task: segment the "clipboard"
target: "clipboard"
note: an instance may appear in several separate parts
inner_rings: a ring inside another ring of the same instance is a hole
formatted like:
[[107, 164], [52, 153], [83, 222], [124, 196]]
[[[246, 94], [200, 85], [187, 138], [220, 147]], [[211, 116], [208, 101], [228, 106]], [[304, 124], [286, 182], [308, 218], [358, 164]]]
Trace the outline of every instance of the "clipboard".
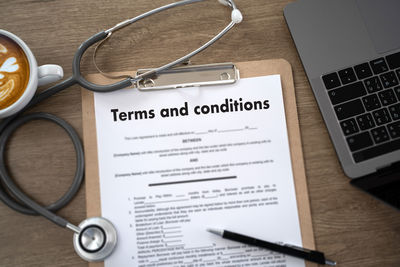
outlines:
[[[315, 245], [310, 207], [305, 172], [301, 140], [292, 72], [289, 62], [283, 59], [269, 59], [271, 60], [252, 61], [236, 63], [236, 67], [239, 69], [241, 78], [246, 78], [271, 75], [276, 74], [280, 74], [281, 78], [289, 143], [291, 156], [299, 219], [301, 231], [302, 243], [303, 247], [311, 249], [315, 249]], [[92, 217], [101, 216], [100, 191], [98, 161], [94, 99], [93, 93], [88, 90], [82, 89], [82, 109], [83, 137], [86, 167], [85, 168], [86, 201], [87, 217]], [[88, 75], [88, 81], [96, 81], [96, 83], [106, 83], [110, 80], [100, 74]], [[94, 267], [104, 266], [103, 262], [89, 263], [89, 266]], [[317, 266], [317, 264], [306, 261], [306, 266], [309, 267]], [[125, 73], [114, 73], [120, 75]]]

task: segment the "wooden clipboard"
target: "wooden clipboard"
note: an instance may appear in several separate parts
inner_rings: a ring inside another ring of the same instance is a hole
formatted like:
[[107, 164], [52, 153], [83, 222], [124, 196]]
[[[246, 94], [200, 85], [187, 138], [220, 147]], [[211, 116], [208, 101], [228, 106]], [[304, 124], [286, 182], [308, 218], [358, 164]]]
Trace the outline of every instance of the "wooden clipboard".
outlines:
[[[307, 186], [304, 165], [302, 147], [298, 118], [292, 70], [290, 65], [285, 59], [273, 59], [269, 60], [253, 61], [236, 63], [242, 78], [246, 78], [271, 75], [276, 74], [280, 74], [283, 91], [287, 127], [290, 147], [298, 210], [301, 232], [303, 246], [310, 249], [315, 249], [315, 245]], [[93, 93], [87, 90], [82, 89], [83, 137], [86, 166], [85, 170], [86, 186], [86, 197], [87, 217], [101, 216], [100, 195], [97, 144], [95, 115], [94, 110], [94, 100]], [[110, 80], [99, 74], [89, 75], [88, 80], [98, 83], [106, 83]], [[89, 266], [104, 266], [103, 262], [98, 263], [89, 263]], [[317, 264], [306, 262], [307, 267], [317, 266]]]

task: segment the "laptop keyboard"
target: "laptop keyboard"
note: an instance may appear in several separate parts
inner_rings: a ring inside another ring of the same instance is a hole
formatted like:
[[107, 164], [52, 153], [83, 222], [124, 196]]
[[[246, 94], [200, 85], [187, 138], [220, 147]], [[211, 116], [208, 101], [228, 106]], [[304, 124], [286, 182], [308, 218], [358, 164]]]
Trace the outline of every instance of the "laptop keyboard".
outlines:
[[400, 149], [400, 52], [393, 54], [322, 76], [323, 81], [332, 104], [343, 133], [346, 137], [347, 144], [355, 162], [360, 162]]

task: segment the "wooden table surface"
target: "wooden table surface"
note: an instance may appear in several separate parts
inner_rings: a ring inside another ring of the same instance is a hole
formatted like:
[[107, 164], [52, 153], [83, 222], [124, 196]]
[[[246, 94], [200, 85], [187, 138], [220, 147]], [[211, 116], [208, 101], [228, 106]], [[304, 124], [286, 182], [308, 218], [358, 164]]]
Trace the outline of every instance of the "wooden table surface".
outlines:
[[[293, 70], [313, 222], [317, 248], [338, 262], [339, 266], [400, 266], [400, 213], [352, 187], [342, 171], [284, 19], [283, 8], [290, 1], [236, 0], [244, 16], [244, 21], [210, 48], [192, 59], [192, 64], [284, 58], [291, 63]], [[39, 0], [0, 1], [0, 27], [16, 34], [26, 42], [34, 53], [39, 64], [58, 64], [64, 67], [65, 77], [71, 75], [72, 58], [79, 44], [94, 33], [106, 29], [123, 20], [168, 3], [172, 0], [113, 0], [77, 0], [73, 1]], [[229, 10], [218, 6], [217, 1], [206, 1], [192, 6], [181, 7], [156, 15], [123, 30], [99, 52], [99, 61], [102, 69], [109, 71], [134, 70], [141, 67], [158, 66], [187, 53], [209, 39], [228, 22]], [[13, 136], [8, 146], [7, 161], [10, 171], [19, 185], [42, 204], [48, 204], [63, 194], [71, 182], [75, 167], [75, 156], [71, 142], [63, 131], [49, 122], [35, 121], [21, 127]], [[20, 215], [0, 202], [0, 266], [87, 266], [75, 253], [72, 244], [72, 234], [40, 217]], [[82, 137], [81, 94], [79, 86], [73, 86], [37, 106], [32, 110], [51, 112], [67, 120]], [[77, 224], [85, 218], [85, 190], [84, 185], [72, 202], [57, 213]], [[96, 73], [91, 60], [93, 50], [89, 50], [82, 63], [84, 74]]]

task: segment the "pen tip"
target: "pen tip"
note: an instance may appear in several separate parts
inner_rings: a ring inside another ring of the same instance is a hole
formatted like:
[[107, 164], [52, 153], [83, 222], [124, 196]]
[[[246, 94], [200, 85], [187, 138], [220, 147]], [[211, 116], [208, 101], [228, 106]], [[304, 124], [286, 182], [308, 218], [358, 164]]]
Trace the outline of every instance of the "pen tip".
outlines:
[[335, 266], [336, 266], [336, 262], [331, 260], [326, 259], [325, 262], [326, 265]]
[[213, 228], [207, 228], [206, 230], [211, 233], [221, 236], [223, 235], [223, 230], [221, 230]]

